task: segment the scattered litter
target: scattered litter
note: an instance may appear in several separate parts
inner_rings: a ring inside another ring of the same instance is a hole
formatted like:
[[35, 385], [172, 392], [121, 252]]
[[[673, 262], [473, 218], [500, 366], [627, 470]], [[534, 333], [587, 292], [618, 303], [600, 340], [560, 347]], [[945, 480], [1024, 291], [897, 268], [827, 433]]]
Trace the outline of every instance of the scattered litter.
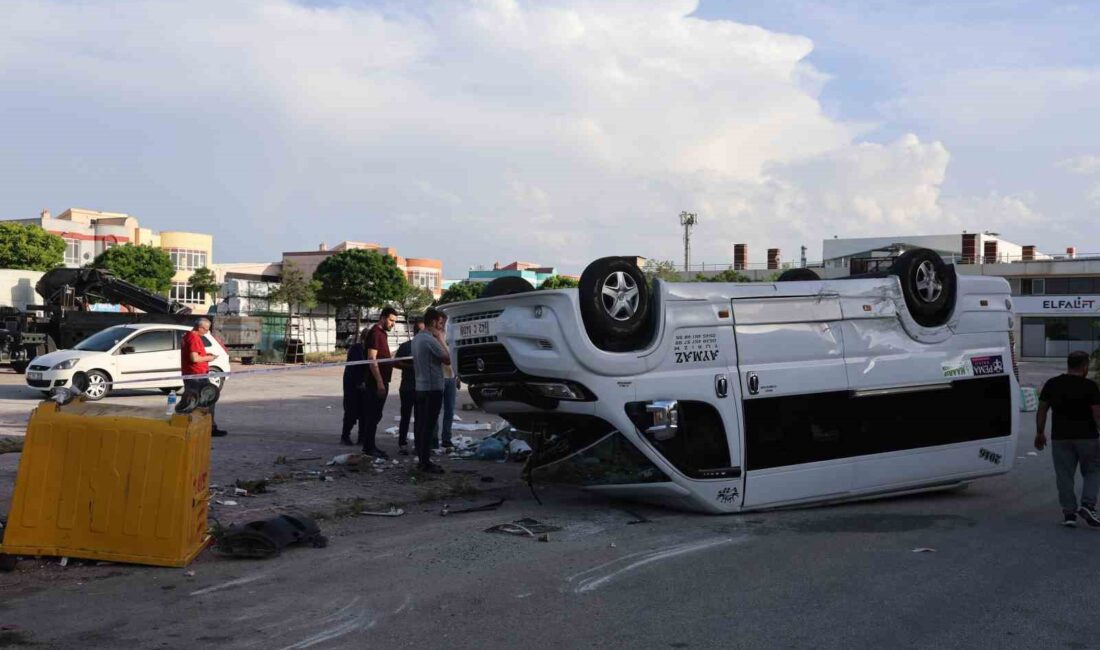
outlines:
[[321, 548], [327, 545], [327, 538], [323, 536], [317, 524], [311, 518], [286, 515], [280, 515], [269, 519], [256, 521], [243, 524], [234, 524], [228, 528], [216, 533], [216, 550], [223, 555], [248, 558], [266, 558], [280, 554], [282, 549], [293, 544], [308, 544], [315, 548]]
[[375, 458], [373, 462], [376, 465], [385, 465], [387, 461], [383, 458]]
[[933, 548], [923, 547], [912, 549], [912, 553], [933, 553], [937, 550]]
[[441, 516], [445, 516], [448, 514], [460, 514], [489, 511], [498, 509], [504, 502], [506, 500], [502, 498], [496, 501], [489, 503], [457, 510], [450, 510], [448, 505], [445, 504], [441, 512]]
[[526, 441], [519, 439], [513, 439], [507, 446], [509, 457], [514, 461], [520, 462], [525, 460], [532, 453], [532, 449]]
[[475, 403], [465, 403], [461, 405], [460, 410], [465, 411], [475, 411], [480, 410]]
[[191, 570], [184, 572], [185, 577], [195, 577], [196, 573], [195, 571]]
[[311, 461], [320, 460], [323, 458], [320, 456], [311, 456], [309, 457], [301, 457], [293, 459], [296, 461]]
[[560, 527], [544, 524], [536, 520], [529, 518], [525, 518], [509, 523], [497, 524], [486, 529], [485, 532], [511, 534], [509, 535], [528, 536], [535, 539], [539, 535], [552, 532], [561, 531]]
[[399, 437], [399, 427], [395, 426], [392, 426], [385, 429], [384, 432], [391, 435], [395, 437]]
[[388, 511], [382, 512], [362, 511], [358, 514], [371, 516], [392, 517], [404, 516], [405, 512], [404, 510], [396, 507], [391, 507]]
[[327, 475], [323, 475], [321, 478], [322, 481], [327, 482], [334, 482], [335, 478], [331, 476]]
[[337, 465], [346, 465], [350, 466], [359, 464], [362, 458], [362, 456], [358, 454], [345, 453], [333, 457], [332, 460], [325, 464], [328, 466]]
[[400, 465], [400, 461], [397, 459], [393, 459], [392, 462], [392, 464], [396, 466]]
[[1030, 451], [1026, 453], [1029, 456], [1038, 456], [1038, 453], [1036, 452]]
[[454, 423], [452, 426], [452, 430], [472, 432], [475, 431], [492, 431], [492, 426], [488, 423]]
[[334, 407], [330, 405], [329, 405], [324, 408], [328, 409], [332, 409]]
[[505, 444], [497, 438], [489, 437], [481, 441], [476, 450], [476, 458], [480, 460], [502, 460], [505, 456]]
[[67, 566], [69, 562], [69, 558], [67, 557], [62, 557], [59, 563], [61, 567], [67, 567]]
[[215, 500], [215, 503], [225, 506], [237, 506], [239, 502], [232, 500]]
[[613, 542], [612, 541], [609, 545], [609, 548], [613, 548], [612, 549], [616, 548], [616, 544]]

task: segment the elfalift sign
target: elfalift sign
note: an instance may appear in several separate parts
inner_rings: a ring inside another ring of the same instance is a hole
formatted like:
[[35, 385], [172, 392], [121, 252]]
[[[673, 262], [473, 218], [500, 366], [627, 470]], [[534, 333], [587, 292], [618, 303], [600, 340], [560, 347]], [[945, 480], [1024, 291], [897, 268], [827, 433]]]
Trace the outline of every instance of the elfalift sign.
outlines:
[[1088, 295], [1086, 296], [1019, 296], [1013, 298], [1015, 312], [1024, 315], [1088, 314], [1100, 313], [1100, 295]]

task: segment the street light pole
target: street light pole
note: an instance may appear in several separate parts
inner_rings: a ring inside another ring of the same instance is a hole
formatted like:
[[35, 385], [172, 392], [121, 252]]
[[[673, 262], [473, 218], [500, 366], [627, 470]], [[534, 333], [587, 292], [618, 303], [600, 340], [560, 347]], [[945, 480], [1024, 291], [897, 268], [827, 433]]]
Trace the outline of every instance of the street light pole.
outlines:
[[688, 271], [690, 256], [690, 229], [698, 222], [696, 213], [689, 213], [683, 210], [679, 216], [681, 226], [684, 228], [684, 273]]

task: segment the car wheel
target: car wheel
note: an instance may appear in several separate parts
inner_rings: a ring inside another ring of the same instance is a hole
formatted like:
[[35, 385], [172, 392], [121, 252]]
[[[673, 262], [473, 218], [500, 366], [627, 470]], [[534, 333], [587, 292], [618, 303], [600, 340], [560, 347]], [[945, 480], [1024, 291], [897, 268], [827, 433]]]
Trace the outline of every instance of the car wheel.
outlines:
[[935, 251], [927, 249], [916, 249], [905, 252], [897, 258], [891, 267], [888, 274], [898, 276], [909, 313], [917, 323], [925, 327], [937, 327], [947, 322], [953, 310], [956, 296], [956, 278], [953, 266], [949, 268]]
[[91, 401], [97, 401], [108, 395], [111, 389], [110, 385], [110, 379], [104, 372], [97, 370], [93, 370], [86, 373], [87, 388], [82, 392], [86, 398]]
[[596, 346], [606, 351], [621, 352], [643, 348], [651, 338], [649, 289], [644, 275], [630, 258], [618, 257], [609, 257], [597, 260], [588, 265], [582, 274], [579, 285], [580, 310], [588, 335]]
[[528, 292], [535, 290], [532, 284], [521, 277], [509, 276], [505, 276], [490, 281], [480, 295], [480, 298], [496, 297]]
[[11, 362], [11, 369], [18, 374], [24, 374], [26, 370], [30, 364], [30, 360], [15, 360]]
[[796, 268], [786, 270], [778, 276], [777, 282], [798, 281], [819, 281], [821, 279], [815, 271], [807, 268]]

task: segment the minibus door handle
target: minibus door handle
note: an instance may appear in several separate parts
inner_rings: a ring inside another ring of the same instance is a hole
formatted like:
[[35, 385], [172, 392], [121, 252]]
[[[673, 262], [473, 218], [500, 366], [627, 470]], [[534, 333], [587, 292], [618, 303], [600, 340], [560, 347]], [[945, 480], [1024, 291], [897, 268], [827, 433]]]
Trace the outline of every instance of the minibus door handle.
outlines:
[[728, 380], [725, 374], [715, 375], [715, 391], [718, 398], [725, 398], [728, 394]]

